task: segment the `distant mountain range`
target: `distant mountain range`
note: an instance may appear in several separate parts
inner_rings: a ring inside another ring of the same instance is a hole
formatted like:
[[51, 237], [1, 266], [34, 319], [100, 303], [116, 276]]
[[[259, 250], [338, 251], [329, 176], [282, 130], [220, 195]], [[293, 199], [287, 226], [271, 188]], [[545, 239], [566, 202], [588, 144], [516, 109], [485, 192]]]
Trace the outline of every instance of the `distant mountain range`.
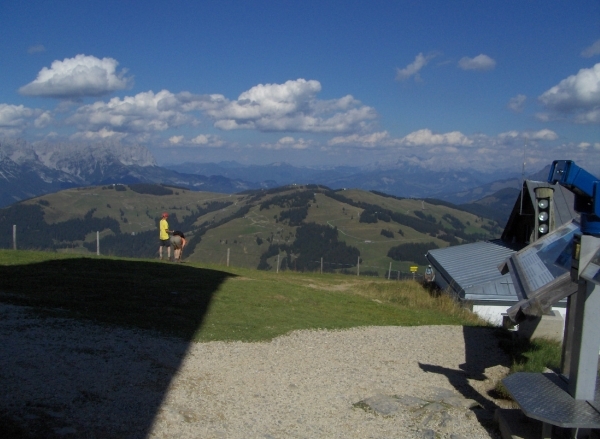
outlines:
[[85, 143], [37, 142], [33, 144], [20, 140], [5, 139], [0, 142], [0, 207], [9, 205], [18, 201], [72, 187], [113, 184], [154, 183], [161, 183], [198, 190], [223, 193], [232, 193], [261, 187], [262, 186], [226, 177], [185, 174], [158, 166], [150, 152], [143, 145], [123, 145], [117, 142]]
[[[216, 175], [258, 184], [264, 187], [274, 187], [292, 184], [320, 184], [334, 189], [351, 188], [366, 190], [373, 190], [396, 196], [410, 198], [434, 198], [457, 204], [471, 203], [505, 189], [520, 190], [522, 178], [518, 173], [508, 174], [503, 171], [492, 173], [483, 173], [475, 170], [467, 171], [433, 171], [399, 161], [391, 166], [371, 168], [347, 167], [336, 167], [325, 169], [298, 167], [285, 163], [274, 163], [267, 165], [244, 165], [233, 161], [216, 163], [187, 163], [165, 166], [169, 169], [190, 174], [209, 175]], [[526, 178], [546, 181], [549, 167]]]
[[[335, 189], [350, 188], [381, 192], [399, 197], [410, 198], [434, 198], [458, 205], [472, 203], [494, 195], [497, 191], [502, 191], [497, 198], [512, 197], [521, 189], [522, 177], [516, 173], [508, 175], [504, 172], [486, 174], [476, 171], [442, 171], [436, 172], [413, 165], [406, 165], [399, 161], [392, 167], [381, 168], [365, 168], [342, 166], [326, 169], [319, 169], [293, 166], [287, 163], [274, 163], [267, 165], [243, 165], [234, 161], [215, 163], [186, 163], [175, 165], [165, 165], [169, 169], [190, 174], [236, 178], [265, 188], [296, 184], [319, 184]], [[549, 165], [543, 169], [525, 177], [531, 180], [546, 181], [550, 167]], [[484, 200], [483, 204], [490, 205], [490, 200]]]
[[465, 204], [487, 197], [502, 189], [519, 189], [521, 179], [517, 174], [511, 175], [502, 172], [484, 173], [475, 170], [467, 171], [432, 171], [400, 161], [391, 165], [365, 168], [340, 166], [327, 169], [296, 167], [286, 163], [275, 163], [267, 165], [243, 165], [236, 162], [206, 163], [186, 163], [161, 167], [157, 165], [153, 156], [145, 146], [108, 141], [98, 143], [50, 142], [44, 141], [31, 143], [18, 139], [0, 139], [0, 208], [18, 201], [72, 187], [113, 184], [160, 183], [197, 190], [222, 193], [235, 193], [251, 189], [270, 188], [293, 184], [320, 184], [332, 189], [349, 188], [378, 191], [399, 197], [414, 198], [436, 198], [456, 204]]

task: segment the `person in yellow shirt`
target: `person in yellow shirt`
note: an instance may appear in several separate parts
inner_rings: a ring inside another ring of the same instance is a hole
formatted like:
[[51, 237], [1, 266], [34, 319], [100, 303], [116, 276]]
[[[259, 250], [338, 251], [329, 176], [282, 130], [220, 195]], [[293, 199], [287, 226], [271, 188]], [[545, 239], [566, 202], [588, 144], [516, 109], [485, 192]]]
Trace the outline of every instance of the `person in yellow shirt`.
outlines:
[[168, 213], [164, 212], [159, 224], [159, 238], [160, 242], [159, 247], [159, 257], [162, 261], [163, 257], [163, 247], [167, 247], [167, 260], [170, 260], [170, 255], [171, 245], [169, 236], [169, 232], [170, 233], [174, 232], [169, 229], [167, 218], [168, 218]]

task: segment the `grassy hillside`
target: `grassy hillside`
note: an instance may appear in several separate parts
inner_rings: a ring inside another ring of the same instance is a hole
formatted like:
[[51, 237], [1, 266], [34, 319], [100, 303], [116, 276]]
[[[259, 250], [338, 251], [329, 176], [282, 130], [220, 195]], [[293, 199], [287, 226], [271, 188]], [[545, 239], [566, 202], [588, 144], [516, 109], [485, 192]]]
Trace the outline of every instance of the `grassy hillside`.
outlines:
[[[232, 195], [190, 191], [171, 187], [156, 187], [156, 195], [150, 186], [140, 193], [140, 188], [121, 186], [94, 187], [73, 189], [37, 198], [0, 210], [0, 225], [5, 231], [0, 238], [0, 247], [10, 248], [12, 224], [17, 224], [19, 248], [54, 249], [60, 252], [83, 254], [95, 253], [96, 230], [100, 232], [101, 254], [154, 258], [158, 250], [157, 223], [161, 212], [168, 211], [170, 228], [184, 231], [190, 242], [183, 256], [190, 262], [226, 264], [228, 255], [230, 267], [256, 268], [263, 258], [267, 266], [276, 267], [278, 255], [281, 263], [286, 258], [285, 266], [293, 269], [298, 256], [297, 228], [310, 223], [337, 228], [339, 241], [360, 251], [361, 274], [385, 276], [391, 261], [393, 278], [398, 272], [409, 273], [409, 266], [425, 264], [423, 256], [427, 249], [498, 237], [502, 231], [496, 222], [436, 200], [401, 199], [381, 194], [356, 190], [333, 191], [316, 185], [294, 186]], [[337, 260], [323, 260], [324, 270], [345, 270], [355, 275], [357, 261]], [[390, 249], [407, 244], [423, 244], [413, 256], [401, 251], [401, 261], [387, 255]], [[324, 254], [310, 254], [310, 259], [318, 261]], [[264, 257], [270, 246], [269, 257]]]
[[92, 187], [75, 188], [28, 200], [22, 204], [49, 203], [41, 205], [44, 211], [46, 222], [52, 224], [68, 220], [75, 217], [83, 217], [90, 209], [96, 209], [93, 216], [98, 217], [108, 216], [119, 220], [122, 233], [139, 232], [156, 229], [155, 219], [159, 217], [163, 211], [167, 211], [181, 219], [189, 215], [191, 211], [210, 201], [223, 200], [229, 200], [235, 197], [228, 194], [219, 194], [208, 192], [198, 192], [181, 189], [172, 188], [172, 195], [165, 195], [161, 196], [139, 193], [129, 189], [120, 191], [116, 190], [111, 186], [96, 186]]

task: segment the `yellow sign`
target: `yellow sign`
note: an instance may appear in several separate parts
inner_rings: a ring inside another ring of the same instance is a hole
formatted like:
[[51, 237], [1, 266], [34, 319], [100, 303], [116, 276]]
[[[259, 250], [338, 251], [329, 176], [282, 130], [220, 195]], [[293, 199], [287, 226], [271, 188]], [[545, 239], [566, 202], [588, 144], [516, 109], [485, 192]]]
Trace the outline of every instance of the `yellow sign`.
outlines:
[[418, 266], [410, 266], [410, 272], [414, 272], [413, 273], [417, 271], [418, 270]]

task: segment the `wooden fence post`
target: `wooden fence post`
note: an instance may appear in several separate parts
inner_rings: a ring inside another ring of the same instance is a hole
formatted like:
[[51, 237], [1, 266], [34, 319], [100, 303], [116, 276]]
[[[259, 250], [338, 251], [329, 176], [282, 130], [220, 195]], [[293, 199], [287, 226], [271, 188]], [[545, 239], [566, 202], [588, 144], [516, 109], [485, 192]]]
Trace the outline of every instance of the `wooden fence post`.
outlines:
[[361, 275], [360, 274], [360, 256], [358, 257], [357, 266], [357, 276]]
[[391, 261], [389, 265], [388, 276], [388, 280], [390, 280], [391, 274], [391, 269], [392, 265]]
[[17, 249], [16, 234], [16, 225], [13, 225], [13, 250], [15, 250]]
[[96, 239], [97, 245], [97, 250], [96, 254], [99, 255], [100, 255], [100, 251], [99, 236], [99, 231], [97, 231]]
[[227, 267], [229, 267], [230, 259], [230, 248], [228, 248], [227, 251]]

